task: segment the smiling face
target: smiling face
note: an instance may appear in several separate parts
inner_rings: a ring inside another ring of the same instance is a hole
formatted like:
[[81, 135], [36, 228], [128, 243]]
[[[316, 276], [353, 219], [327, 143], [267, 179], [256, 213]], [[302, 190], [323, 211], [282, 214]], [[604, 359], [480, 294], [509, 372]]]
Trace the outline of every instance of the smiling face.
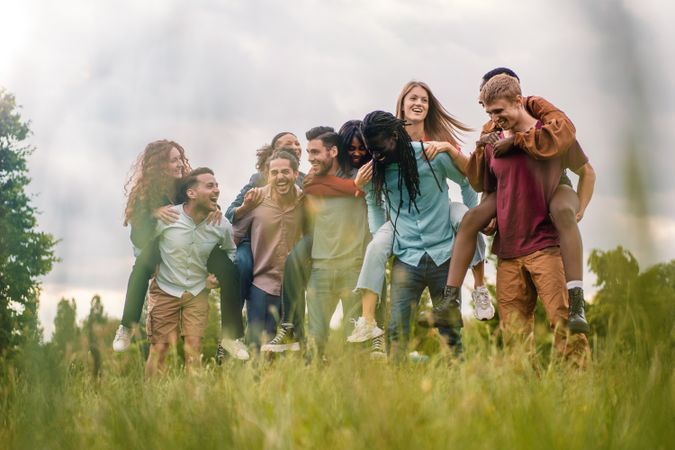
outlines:
[[319, 177], [329, 173], [336, 163], [337, 151], [337, 147], [334, 146], [328, 149], [324, 145], [322, 139], [313, 139], [308, 142], [307, 155], [308, 153], [308, 161], [311, 165], [311, 172]]
[[489, 115], [491, 120], [500, 128], [504, 130], [512, 130], [522, 119], [524, 110], [520, 99], [513, 102], [503, 98], [498, 98], [484, 106], [486, 113]]
[[414, 123], [423, 122], [427, 117], [429, 106], [429, 96], [427, 91], [421, 86], [414, 86], [405, 96], [403, 99], [402, 109], [403, 113], [403, 118], [409, 123]]
[[174, 178], [179, 179], [183, 176], [183, 172], [184, 166], [180, 151], [174, 147], [170, 151], [168, 161], [166, 164], [166, 171], [167, 175]]
[[283, 148], [292, 148], [295, 155], [298, 160], [300, 160], [302, 153], [302, 148], [299, 141], [297, 137], [291, 133], [287, 133], [275, 141], [274, 146], [275, 150]]
[[359, 168], [367, 162], [368, 158], [368, 153], [366, 148], [362, 141], [358, 137], [354, 136], [351, 141], [347, 149], [348, 154], [350, 158], [351, 165], [355, 168]]
[[381, 163], [396, 162], [396, 147], [398, 138], [395, 133], [391, 134], [380, 133], [372, 137], [368, 138], [368, 149], [370, 152], [374, 161]]
[[193, 203], [196, 210], [207, 211], [215, 211], [217, 208], [217, 201], [220, 193], [218, 183], [213, 175], [206, 173], [197, 176], [197, 182], [187, 190], [187, 195], [190, 202]]
[[284, 158], [277, 158], [269, 161], [268, 178], [268, 182], [273, 190], [280, 196], [292, 194], [294, 189], [294, 184], [298, 175], [298, 171], [294, 170], [289, 160]]

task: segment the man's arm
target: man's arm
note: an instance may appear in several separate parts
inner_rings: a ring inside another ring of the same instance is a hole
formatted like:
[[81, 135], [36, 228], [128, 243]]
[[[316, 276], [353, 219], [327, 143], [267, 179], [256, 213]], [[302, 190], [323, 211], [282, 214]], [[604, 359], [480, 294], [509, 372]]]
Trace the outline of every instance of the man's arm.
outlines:
[[595, 172], [590, 163], [586, 163], [578, 169], [574, 171], [579, 177], [577, 185], [577, 193], [580, 203], [579, 210], [576, 216], [577, 223], [583, 218], [586, 209], [591, 200], [593, 194], [596, 177]]
[[539, 120], [542, 124], [541, 128], [533, 128], [524, 132], [516, 132], [513, 137], [513, 145], [521, 148], [532, 157], [536, 159], [549, 159], [564, 155], [575, 140], [575, 127], [569, 118], [555, 106], [541, 97], [531, 96], [526, 99], [525, 106], [535, 119]]
[[226, 251], [228, 256], [231, 261], [234, 261], [236, 256], [236, 246], [233, 237], [233, 226], [227, 221], [222, 221], [220, 226], [223, 231], [219, 245], [222, 249]]
[[248, 235], [252, 224], [254, 215], [253, 210], [251, 210], [244, 215], [239, 218], [234, 224], [230, 226], [231, 230], [231, 234], [233, 238], [235, 244], [239, 244], [242, 239]]
[[438, 160], [438, 164], [442, 168], [442, 172], [445, 177], [457, 183], [460, 187], [463, 200], [463, 203], [470, 208], [477, 206], [478, 197], [476, 193], [472, 188], [468, 180], [461, 172], [453, 160], [449, 156], [439, 155], [434, 161]]
[[243, 204], [245, 195], [248, 191], [254, 188], [259, 186], [260, 181], [261, 177], [259, 173], [254, 173], [250, 178], [249, 182], [242, 188], [237, 196], [227, 209], [225, 213], [225, 217], [232, 223], [236, 222], [241, 214], [236, 214], [236, 210]]
[[366, 196], [365, 197], [368, 210], [368, 221], [371, 234], [374, 234], [386, 221], [386, 216], [383, 204], [378, 206], [373, 188], [372, 187], [372, 183], [368, 183], [365, 187]]

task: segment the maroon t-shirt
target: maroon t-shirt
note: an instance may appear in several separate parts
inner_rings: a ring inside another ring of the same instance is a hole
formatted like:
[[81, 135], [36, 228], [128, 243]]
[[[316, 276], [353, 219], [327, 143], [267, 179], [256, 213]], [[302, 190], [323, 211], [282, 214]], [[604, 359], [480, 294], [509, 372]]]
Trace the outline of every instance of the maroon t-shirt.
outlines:
[[[488, 145], [485, 149], [485, 165], [484, 192], [497, 192], [497, 220], [498, 232], [493, 242], [492, 251], [500, 258], [506, 259], [524, 256], [545, 248], [559, 245], [558, 233], [549, 216], [549, 202], [559, 183], [562, 171], [567, 168], [577, 170], [589, 160], [576, 141], [564, 156], [545, 160], [536, 160], [527, 155], [523, 150], [516, 148], [503, 157], [494, 158], [492, 146]], [[541, 123], [537, 122], [537, 127], [541, 127]]]

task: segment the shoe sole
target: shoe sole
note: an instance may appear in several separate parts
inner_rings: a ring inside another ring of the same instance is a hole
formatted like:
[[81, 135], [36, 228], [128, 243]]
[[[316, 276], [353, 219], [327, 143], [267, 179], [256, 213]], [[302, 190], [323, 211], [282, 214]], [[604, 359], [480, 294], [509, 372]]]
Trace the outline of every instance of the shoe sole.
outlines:
[[586, 323], [569, 323], [568, 321], [568, 328], [571, 334], [587, 334], [590, 332], [590, 328], [588, 324]]
[[271, 352], [275, 353], [289, 351], [300, 351], [300, 344], [297, 342], [295, 342], [291, 344], [269, 345], [263, 345], [261, 348], [261, 352]]
[[384, 335], [384, 330], [378, 328], [378, 330], [374, 330], [374, 332], [364, 338], [363, 339], [359, 338], [361, 340], [352, 339], [351, 335], [347, 338], [347, 342], [352, 343], [362, 343]]

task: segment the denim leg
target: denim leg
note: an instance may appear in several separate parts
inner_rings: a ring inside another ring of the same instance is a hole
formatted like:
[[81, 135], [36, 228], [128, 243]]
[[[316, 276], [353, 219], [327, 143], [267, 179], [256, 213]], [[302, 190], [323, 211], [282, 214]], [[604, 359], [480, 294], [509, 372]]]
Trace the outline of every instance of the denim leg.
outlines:
[[309, 317], [308, 334], [316, 343], [321, 353], [328, 337], [330, 317], [331, 318], [339, 299], [338, 294], [335, 290], [335, 278], [338, 271], [330, 269], [322, 269], [312, 268], [307, 290], [307, 306]]
[[220, 296], [221, 330], [222, 336], [231, 339], [237, 339], [243, 337], [244, 333], [242, 313], [242, 305], [240, 295], [240, 275], [237, 267], [229, 258], [227, 252], [218, 246], [216, 246], [209, 256], [207, 263], [207, 269], [209, 273], [213, 273], [218, 280], [220, 288]]
[[[469, 208], [462, 203], [456, 202], [450, 202], [450, 222], [455, 234], [458, 232], [462, 219]], [[476, 250], [470, 265], [472, 267], [485, 260], [486, 250], [486, 245], [484, 237], [482, 233], [478, 233]]]
[[253, 258], [250, 240], [247, 237], [238, 244], [236, 252], [235, 263], [239, 271], [240, 277], [240, 308], [243, 307], [244, 301], [249, 298], [251, 285], [253, 280]]
[[388, 221], [380, 227], [367, 247], [362, 267], [356, 285], [356, 290], [365, 289], [369, 290], [381, 297], [382, 292], [382, 288], [385, 278], [386, 264], [392, 252], [394, 234], [393, 227], [390, 221]]
[[267, 306], [266, 311], [264, 331], [267, 335], [266, 340], [273, 338], [275, 336], [276, 330], [280, 316], [281, 298], [282, 297], [268, 294], [267, 297]]
[[134, 324], [139, 322], [142, 312], [143, 306], [148, 288], [149, 282], [153, 275], [157, 266], [161, 260], [159, 249], [159, 239], [155, 238], [146, 245], [136, 259], [129, 278], [126, 294], [121, 324], [129, 328]]
[[410, 334], [412, 313], [419, 301], [422, 293], [425, 287], [425, 283], [423, 271], [418, 267], [412, 266], [405, 263], [396, 258], [393, 264], [391, 278], [391, 309], [389, 327], [389, 338], [391, 342], [401, 341], [400, 346], [402, 348], [406, 347]]
[[256, 345], [256, 347], [260, 347], [261, 343], [261, 336], [264, 330], [266, 322], [266, 316], [268, 307], [267, 294], [262, 290], [253, 285], [250, 287], [250, 297], [246, 300], [247, 322], [246, 338], [248, 342]]
[[[337, 270], [337, 282], [336, 289], [342, 302], [343, 310], [343, 323], [349, 324], [351, 318], [355, 320], [360, 316], [361, 310], [361, 305], [360, 296], [353, 288], [359, 276], [361, 267], [358, 266], [350, 268]], [[342, 328], [349, 333], [353, 332], [351, 325], [347, 325]]]
[[295, 246], [287, 258], [285, 262], [282, 286], [281, 307], [281, 323], [293, 323], [295, 336], [300, 339], [304, 336], [305, 294], [312, 266], [311, 263], [311, 254], [313, 239], [313, 235], [305, 235]]
[[[449, 267], [449, 260], [439, 266], [436, 265], [431, 258], [426, 255], [423, 259], [424, 264], [426, 283], [429, 289], [431, 300], [434, 305], [441, 301], [443, 297], [443, 291], [446, 283]], [[461, 328], [454, 328], [438, 327], [439, 332], [444, 338], [446, 342], [457, 355], [462, 352]]]

